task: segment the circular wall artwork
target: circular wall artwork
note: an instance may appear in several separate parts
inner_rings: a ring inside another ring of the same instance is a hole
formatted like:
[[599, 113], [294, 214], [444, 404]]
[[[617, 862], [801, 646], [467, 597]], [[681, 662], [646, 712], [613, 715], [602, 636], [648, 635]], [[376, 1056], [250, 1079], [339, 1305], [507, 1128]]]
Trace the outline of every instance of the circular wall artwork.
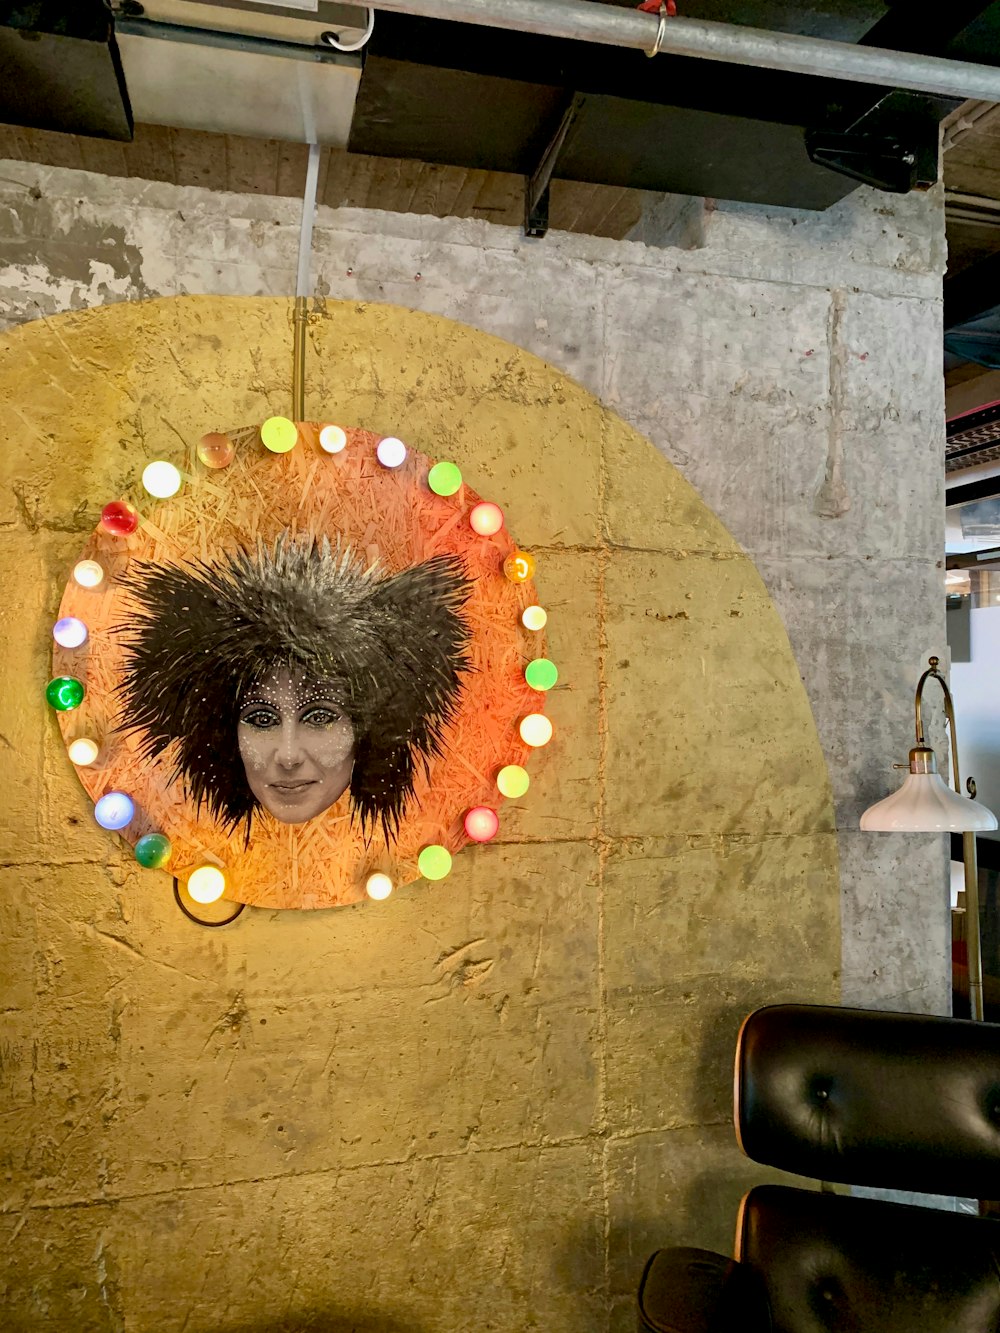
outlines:
[[415, 878], [443, 879], [464, 842], [487, 842], [500, 832], [500, 804], [527, 791], [526, 758], [552, 734], [543, 703], [558, 674], [546, 657], [531, 554], [517, 549], [498, 506], [472, 492], [453, 462], [428, 460], [401, 439], [329, 423], [271, 418], [261, 426], [205, 435], [192, 452], [189, 472], [157, 459], [144, 468], [142, 494], [109, 500], [66, 585], [53, 633], [53, 670], [46, 694], [99, 823], [129, 841], [140, 865], [172, 872], [195, 904], [225, 900], [268, 908], [319, 908], [385, 896]]

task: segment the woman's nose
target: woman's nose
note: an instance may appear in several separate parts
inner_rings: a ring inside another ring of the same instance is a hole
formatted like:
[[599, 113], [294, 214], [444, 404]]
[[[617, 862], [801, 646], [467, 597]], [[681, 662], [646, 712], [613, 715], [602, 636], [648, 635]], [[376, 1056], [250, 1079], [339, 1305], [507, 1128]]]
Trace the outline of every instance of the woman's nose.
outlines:
[[286, 769], [293, 769], [301, 765], [305, 756], [301, 743], [297, 720], [291, 719], [282, 722], [275, 759], [280, 767]]

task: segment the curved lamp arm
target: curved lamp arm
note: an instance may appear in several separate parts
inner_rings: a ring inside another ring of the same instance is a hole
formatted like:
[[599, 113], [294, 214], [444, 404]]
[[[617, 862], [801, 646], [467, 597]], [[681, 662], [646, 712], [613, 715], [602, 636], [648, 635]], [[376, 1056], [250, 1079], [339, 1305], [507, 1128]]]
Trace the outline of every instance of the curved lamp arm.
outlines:
[[[941, 686], [944, 696], [944, 705], [950, 733], [950, 737], [954, 790], [961, 795], [960, 770], [955, 716], [952, 696], [946, 680], [938, 670], [939, 658], [933, 655], [929, 660], [929, 666], [920, 677], [915, 694], [915, 720], [917, 747], [926, 747], [927, 743], [925, 737], [922, 718], [922, 695], [925, 683], [930, 678], [935, 679]], [[975, 782], [970, 778], [968, 785], [969, 795], [975, 798]]]

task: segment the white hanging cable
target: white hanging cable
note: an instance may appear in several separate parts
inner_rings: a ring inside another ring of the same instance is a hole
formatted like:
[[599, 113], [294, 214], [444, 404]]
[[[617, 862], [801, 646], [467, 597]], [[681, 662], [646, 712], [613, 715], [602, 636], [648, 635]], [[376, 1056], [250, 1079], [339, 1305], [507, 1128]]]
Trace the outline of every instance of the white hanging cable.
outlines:
[[305, 367], [307, 312], [307, 299], [310, 293], [310, 263], [318, 178], [320, 147], [315, 143], [310, 143], [303, 203], [293, 320], [293, 363], [292, 386], [293, 418], [298, 421], [304, 420], [305, 412]]
[[375, 10], [371, 8], [367, 9], [368, 17], [366, 29], [361, 38], [352, 43], [342, 43], [334, 33], [326, 32], [321, 36], [324, 43], [341, 52], [353, 52], [359, 50], [365, 46], [372, 36], [375, 18]]
[[310, 286], [310, 264], [317, 192], [320, 155], [320, 145], [311, 142], [309, 148], [300, 233], [296, 287], [296, 297], [307, 297], [311, 295]]

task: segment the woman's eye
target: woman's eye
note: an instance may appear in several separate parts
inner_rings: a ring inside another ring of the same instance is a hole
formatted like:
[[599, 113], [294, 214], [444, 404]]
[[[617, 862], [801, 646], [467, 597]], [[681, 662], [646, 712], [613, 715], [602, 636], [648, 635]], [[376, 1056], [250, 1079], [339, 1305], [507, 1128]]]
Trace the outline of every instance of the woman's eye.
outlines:
[[280, 719], [277, 713], [268, 709], [255, 709], [242, 716], [241, 722], [257, 729], [269, 729], [280, 725]]
[[307, 725], [319, 728], [330, 727], [342, 720], [342, 714], [332, 708], [317, 707], [308, 710], [301, 716], [301, 721]]

